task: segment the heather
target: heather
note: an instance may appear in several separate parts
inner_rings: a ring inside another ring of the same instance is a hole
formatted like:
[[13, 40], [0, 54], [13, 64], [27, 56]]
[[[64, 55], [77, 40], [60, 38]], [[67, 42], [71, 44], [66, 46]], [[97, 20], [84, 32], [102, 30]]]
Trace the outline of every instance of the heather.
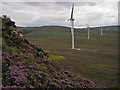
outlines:
[[41, 48], [30, 43], [29, 42], [25, 37], [24, 39], [23, 33], [21, 30], [17, 29], [17, 28], [14, 21], [13, 21], [9, 18], [7, 16], [3, 16], [2, 19], [2, 25], [3, 23], [2, 30], [2, 53], [2, 72], [3, 82], [2, 80], [3, 88], [63, 88], [61, 89], [68, 88], [101, 88], [101, 86], [96, 85], [96, 84], [89, 80], [76, 75], [72, 74], [69, 72], [64, 70], [59, 66], [56, 64], [51, 60], [49, 60], [49, 55], [41, 49]]

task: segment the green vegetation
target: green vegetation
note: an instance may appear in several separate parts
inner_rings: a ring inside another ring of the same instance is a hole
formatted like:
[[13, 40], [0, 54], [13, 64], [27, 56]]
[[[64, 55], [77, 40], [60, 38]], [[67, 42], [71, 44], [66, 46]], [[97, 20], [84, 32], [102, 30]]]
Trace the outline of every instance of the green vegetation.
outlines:
[[51, 61], [54, 60], [55, 61], [62, 60], [66, 59], [62, 56], [60, 56], [50, 55], [48, 59]]
[[[57, 55], [57, 53], [53, 55], [50, 50], [44, 50], [48, 52], [46, 53], [41, 48], [33, 44], [30, 44], [28, 40], [22, 35], [22, 31], [21, 31], [18, 29], [17, 29], [14, 21], [11, 21], [11, 19], [5, 15], [3, 15], [2, 19], [3, 23], [2, 30], [2, 52], [0, 52], [1, 53], [2, 53], [2, 62], [2, 87], [3, 89], [16, 88], [14, 89], [23, 88], [27, 88], [25, 89], [32, 88], [60, 88], [63, 90], [66, 88], [104, 88], [92, 82], [88, 79], [83, 78], [77, 75], [73, 74], [68, 71], [65, 71], [65, 70], [61, 68], [63, 64], [59, 65], [61, 64], [56, 62], [60, 61], [64, 61], [66, 58], [62, 55]], [[50, 57], [46, 54], [48, 53], [51, 53]], [[54, 61], [51, 59], [55, 59]], [[48, 58], [48, 56], [49, 57], [49, 61]]]
[[89, 79], [95, 82], [99, 85], [104, 86], [110, 88], [114, 87], [118, 87], [118, 82], [117, 80], [118, 76], [117, 72], [118, 68], [118, 34], [116, 30], [112, 30], [112, 28], [109, 28], [109, 31], [106, 31], [104, 27], [103, 32], [103, 36], [100, 36], [100, 31], [98, 27], [96, 32], [95, 28], [90, 31], [90, 40], [87, 39], [87, 32], [88, 31], [84, 30], [85, 31], [77, 29], [75, 31], [75, 46], [76, 48], [85, 49], [89, 49], [87, 50], [82, 50], [78, 51], [70, 49], [71, 47], [71, 37], [70, 28], [59, 26], [48, 26], [46, 27], [35, 27], [23, 28], [27, 33], [30, 29], [30, 32], [24, 35], [30, 42], [38, 46], [39, 46], [45, 50], [49, 51], [48, 54], [49, 56], [50, 54], [49, 60], [53, 60], [57, 62], [55, 63], [62, 63], [63, 68], [68, 71], [84, 77]]

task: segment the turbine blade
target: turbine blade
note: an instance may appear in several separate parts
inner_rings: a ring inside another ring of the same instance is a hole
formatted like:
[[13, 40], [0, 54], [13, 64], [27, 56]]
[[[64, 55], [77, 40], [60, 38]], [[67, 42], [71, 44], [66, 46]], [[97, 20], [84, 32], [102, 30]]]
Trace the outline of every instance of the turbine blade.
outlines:
[[73, 15], [74, 5], [73, 3], [71, 14], [71, 18], [69, 19], [73, 19]]

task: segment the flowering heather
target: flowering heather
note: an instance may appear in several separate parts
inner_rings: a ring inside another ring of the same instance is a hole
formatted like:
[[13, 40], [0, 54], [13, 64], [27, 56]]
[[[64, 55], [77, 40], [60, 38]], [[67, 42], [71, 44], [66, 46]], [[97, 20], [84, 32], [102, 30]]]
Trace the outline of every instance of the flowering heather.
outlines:
[[[91, 81], [84, 78], [78, 77], [80, 76], [73, 75], [61, 69], [58, 72], [57, 70], [58, 66], [53, 63], [54, 62], [47, 60], [48, 56], [41, 48], [29, 43], [25, 38], [16, 34], [14, 37], [9, 35], [11, 35], [12, 30], [9, 30], [9, 28], [5, 28], [7, 29], [3, 29], [3, 33], [4, 33], [8, 34], [6, 35], [3, 34], [4, 41], [2, 42], [7, 44], [12, 43], [12, 46], [6, 46], [7, 47], [3, 49], [2, 56], [2, 68], [3, 66], [2, 75], [3, 79], [2, 84], [3, 86], [1, 87], [5, 89], [12, 88], [102, 88]], [[15, 29], [19, 32], [19, 30]], [[9, 22], [11, 21], [10, 19]], [[13, 48], [14, 47], [16, 48]]]

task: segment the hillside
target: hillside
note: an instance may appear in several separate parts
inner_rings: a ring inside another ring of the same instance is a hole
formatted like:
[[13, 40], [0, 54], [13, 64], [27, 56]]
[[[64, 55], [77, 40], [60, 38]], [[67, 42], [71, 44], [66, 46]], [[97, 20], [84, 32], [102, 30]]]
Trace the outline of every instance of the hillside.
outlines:
[[19, 30], [16, 26], [14, 21], [11, 21], [11, 19], [5, 16], [3, 16], [2, 19], [2, 64], [2, 74], [3, 80], [2, 82], [3, 88], [99, 88], [101, 87], [97, 85], [89, 80], [86, 79], [69, 73], [68, 71], [64, 71], [61, 67], [59, 67], [53, 62], [48, 60], [48, 56], [49, 57], [46, 52], [44, 52], [41, 48], [29, 43], [29, 41], [23, 37], [23, 32]]
[[[70, 27], [65, 27], [65, 26], [41, 26], [41, 27], [20, 27], [18, 26], [18, 28], [24, 32], [24, 34], [27, 34], [35, 31], [36, 32], [36, 31], [45, 30], [49, 31], [49, 30], [53, 30], [51, 32], [54, 31], [55, 32], [55, 31], [64, 31], [64, 32], [70, 32], [71, 29], [70, 29]], [[102, 27], [102, 28], [104, 31], [117, 32], [118, 31], [118, 26], [117, 25], [113, 25], [113, 26], [104, 26], [104, 27]], [[85, 32], [87, 30], [87, 28], [82, 28], [80, 29], [80, 28], [75, 28], [75, 32]], [[98, 31], [101, 30], [101, 27], [90, 27], [90, 30], [93, 31], [95, 30], [95, 31]], [[108, 28], [107, 27], [108, 27]], [[108, 29], [108, 30], [107, 30]]]
[[100, 28], [96, 29], [91, 29], [90, 34], [90, 38], [88, 41], [87, 34], [87, 30], [75, 30], [75, 47], [81, 49], [80, 51], [74, 50], [71, 49], [71, 35], [70, 28], [66, 27], [58, 26], [46, 26], [42, 27], [22, 27], [21, 30], [30, 31], [32, 32], [27, 32], [24, 36], [29, 42], [40, 47], [49, 54], [49, 60], [55, 61], [61, 67], [65, 70], [75, 74], [76, 75], [81, 76], [90, 80], [96, 83], [101, 86], [108, 88], [117, 88], [118, 86], [118, 34], [117, 30], [111, 27], [111, 30], [109, 26], [108, 32], [105, 27], [104, 29], [103, 27], [103, 36], [101, 36]]

